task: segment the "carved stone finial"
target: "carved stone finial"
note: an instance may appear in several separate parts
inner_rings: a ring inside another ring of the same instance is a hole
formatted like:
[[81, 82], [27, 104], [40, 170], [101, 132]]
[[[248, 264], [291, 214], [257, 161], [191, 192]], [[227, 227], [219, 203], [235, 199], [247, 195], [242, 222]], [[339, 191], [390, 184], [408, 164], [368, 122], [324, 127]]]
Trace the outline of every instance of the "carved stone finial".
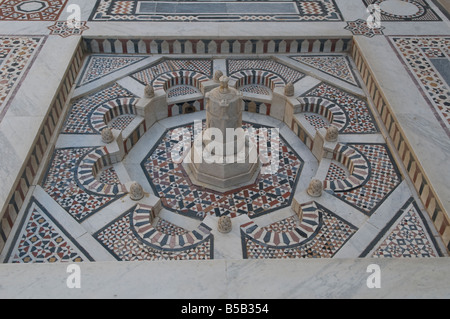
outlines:
[[313, 179], [310, 183], [309, 187], [307, 191], [308, 195], [309, 195], [312, 197], [320, 197], [322, 196], [323, 188], [323, 182], [317, 179]]
[[222, 76], [220, 79], [220, 92], [223, 93], [228, 93], [229, 91], [229, 78], [226, 76]]
[[215, 72], [214, 77], [214, 81], [216, 82], [220, 82], [220, 78], [224, 75], [222, 71], [220, 70], [219, 70]]
[[232, 228], [232, 222], [230, 217], [228, 216], [221, 216], [219, 219], [218, 224], [218, 228], [219, 232], [224, 233], [224, 234], [227, 233], [231, 232]]
[[294, 85], [292, 83], [288, 83], [285, 87], [285, 94], [287, 97], [291, 97], [294, 96], [295, 92]]
[[144, 192], [142, 187], [139, 183], [135, 182], [133, 182], [130, 187], [129, 191], [130, 197], [133, 201], [137, 201], [141, 200], [144, 196]]
[[335, 126], [331, 125], [327, 130], [326, 137], [325, 136], [326, 141], [331, 142], [336, 142], [338, 138], [339, 132], [338, 128]]
[[148, 98], [153, 98], [155, 95], [154, 89], [152, 85], [146, 85], [144, 92], [145, 93], [145, 97]]
[[103, 143], [108, 144], [114, 141], [114, 136], [111, 129], [112, 128], [106, 127], [101, 132], [102, 139]]

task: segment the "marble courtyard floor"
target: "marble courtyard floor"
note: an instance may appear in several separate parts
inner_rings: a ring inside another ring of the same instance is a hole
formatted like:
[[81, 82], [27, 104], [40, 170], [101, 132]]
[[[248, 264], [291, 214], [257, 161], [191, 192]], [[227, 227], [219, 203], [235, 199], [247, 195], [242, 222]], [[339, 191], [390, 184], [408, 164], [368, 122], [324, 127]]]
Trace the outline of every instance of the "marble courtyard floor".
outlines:
[[[391, 269], [386, 275], [393, 296], [450, 296], [449, 279], [448, 254], [450, 247], [450, 166], [450, 20], [444, 2], [427, 0], [173, 1], [64, 0], [0, 1], [0, 240], [2, 268], [0, 276], [7, 289], [0, 289], [0, 296], [27, 296], [52, 282], [51, 272], [74, 262], [85, 266], [92, 275], [89, 293], [111, 296], [105, 287], [99, 288], [104, 272], [121, 282], [120, 274], [131, 269], [135, 271], [130, 281], [161, 285], [171, 273], [184, 286], [201, 272], [208, 278], [218, 277], [209, 297], [287, 297], [281, 288], [297, 290], [288, 297], [306, 296], [302, 293], [318, 284], [302, 277], [321, 278], [325, 289], [316, 291], [316, 297], [338, 296], [363, 297], [368, 293], [354, 288], [362, 283], [356, 273], [370, 263]], [[244, 130], [261, 132], [278, 129], [275, 140], [263, 140], [258, 147], [269, 154], [274, 142], [280, 146], [277, 172], [257, 175], [255, 183], [222, 192], [193, 184], [184, 166], [172, 159], [183, 131], [195, 135], [195, 125], [206, 119], [205, 94], [220, 84], [213, 77], [220, 70], [244, 96]], [[381, 22], [379, 29], [367, 27], [368, 6], [379, 5]], [[394, 283], [410, 277], [425, 281], [430, 289], [419, 291]], [[273, 296], [257, 284], [251, 290], [241, 280], [258, 282], [273, 275]], [[216, 230], [220, 215], [231, 216], [234, 229], [225, 235]], [[321, 180], [324, 189], [321, 197], [312, 197], [306, 192], [312, 179]], [[140, 183], [146, 195], [139, 201], [131, 200], [129, 192], [132, 182]], [[331, 124], [340, 130], [336, 143], [320, 140]], [[171, 288], [150, 297], [185, 297], [184, 293]], [[103, 143], [101, 131], [110, 127], [116, 139], [111, 143]], [[67, 19], [79, 10], [81, 23], [71, 27]], [[207, 296], [203, 287], [193, 285], [193, 296]], [[284, 268], [286, 273], [305, 272], [292, 278], [274, 273]], [[294, 85], [294, 96], [285, 95], [285, 86]], [[64, 282], [49, 295], [64, 293]], [[154, 88], [154, 97], [145, 95], [146, 85]], [[347, 285], [338, 285], [333, 280], [338, 274]], [[26, 279], [39, 283], [24, 289]], [[118, 295], [132, 291], [123, 288]]]

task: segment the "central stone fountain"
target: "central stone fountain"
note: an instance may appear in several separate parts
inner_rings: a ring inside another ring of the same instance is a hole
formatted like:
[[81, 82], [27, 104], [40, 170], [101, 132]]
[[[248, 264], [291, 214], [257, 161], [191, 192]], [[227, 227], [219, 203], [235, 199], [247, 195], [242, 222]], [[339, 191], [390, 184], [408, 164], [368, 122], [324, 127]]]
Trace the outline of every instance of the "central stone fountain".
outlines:
[[220, 79], [220, 86], [205, 94], [206, 110], [206, 128], [195, 139], [190, 151], [185, 160], [184, 166], [192, 182], [196, 185], [223, 192], [254, 183], [260, 172], [260, 163], [256, 145], [242, 127], [242, 116], [243, 106], [242, 93], [228, 85], [229, 78], [223, 75]]

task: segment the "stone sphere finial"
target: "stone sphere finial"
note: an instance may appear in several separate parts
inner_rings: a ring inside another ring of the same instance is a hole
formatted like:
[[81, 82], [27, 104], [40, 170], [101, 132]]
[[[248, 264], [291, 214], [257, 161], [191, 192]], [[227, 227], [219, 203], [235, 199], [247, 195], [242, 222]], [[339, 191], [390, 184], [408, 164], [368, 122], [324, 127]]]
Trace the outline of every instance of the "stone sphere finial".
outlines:
[[155, 95], [154, 89], [152, 85], [146, 85], [144, 91], [146, 99], [147, 98], [153, 98]]
[[220, 82], [220, 78], [224, 75], [222, 71], [221, 70], [217, 70], [214, 75], [214, 81], [216, 82]]
[[133, 182], [130, 186], [129, 192], [130, 196], [130, 197], [133, 201], [137, 201], [141, 200], [144, 196], [144, 192], [142, 187], [139, 183], [135, 182]]
[[320, 197], [322, 196], [323, 188], [323, 182], [317, 179], [313, 179], [310, 183], [309, 187], [307, 191], [308, 195], [309, 195], [312, 197]]
[[108, 144], [113, 142], [114, 140], [114, 136], [111, 129], [112, 128], [106, 127], [101, 132], [102, 139], [103, 143]]
[[219, 218], [218, 225], [218, 231], [225, 234], [226, 233], [230, 233], [232, 229], [232, 222], [230, 217], [228, 216], [222, 216]]
[[224, 76], [220, 77], [220, 92], [223, 93], [227, 93], [229, 90], [229, 78], [227, 76]]
[[291, 97], [294, 96], [295, 92], [294, 86], [293, 83], [288, 83], [285, 87], [285, 94], [287, 97]]
[[336, 142], [338, 138], [339, 134], [339, 131], [337, 127], [333, 125], [331, 125], [327, 130], [325, 139], [329, 142]]

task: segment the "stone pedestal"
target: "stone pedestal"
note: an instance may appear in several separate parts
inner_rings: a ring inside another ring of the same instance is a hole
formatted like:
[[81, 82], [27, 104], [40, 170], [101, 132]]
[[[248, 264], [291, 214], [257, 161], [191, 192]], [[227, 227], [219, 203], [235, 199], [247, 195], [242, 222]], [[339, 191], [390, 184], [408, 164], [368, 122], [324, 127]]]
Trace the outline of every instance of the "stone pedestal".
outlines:
[[242, 128], [242, 93], [228, 86], [228, 77], [221, 77], [219, 87], [206, 94], [206, 128], [194, 142], [189, 155], [187, 164], [185, 160], [186, 171], [194, 184], [220, 191], [224, 191], [254, 183], [260, 171], [260, 165], [256, 146], [246, 137]]
[[319, 162], [324, 158], [332, 159], [334, 151], [338, 142], [338, 135], [339, 133], [336, 127], [330, 126], [328, 129], [322, 128], [318, 130], [314, 139], [314, 145], [312, 151], [313, 155], [317, 158]]

